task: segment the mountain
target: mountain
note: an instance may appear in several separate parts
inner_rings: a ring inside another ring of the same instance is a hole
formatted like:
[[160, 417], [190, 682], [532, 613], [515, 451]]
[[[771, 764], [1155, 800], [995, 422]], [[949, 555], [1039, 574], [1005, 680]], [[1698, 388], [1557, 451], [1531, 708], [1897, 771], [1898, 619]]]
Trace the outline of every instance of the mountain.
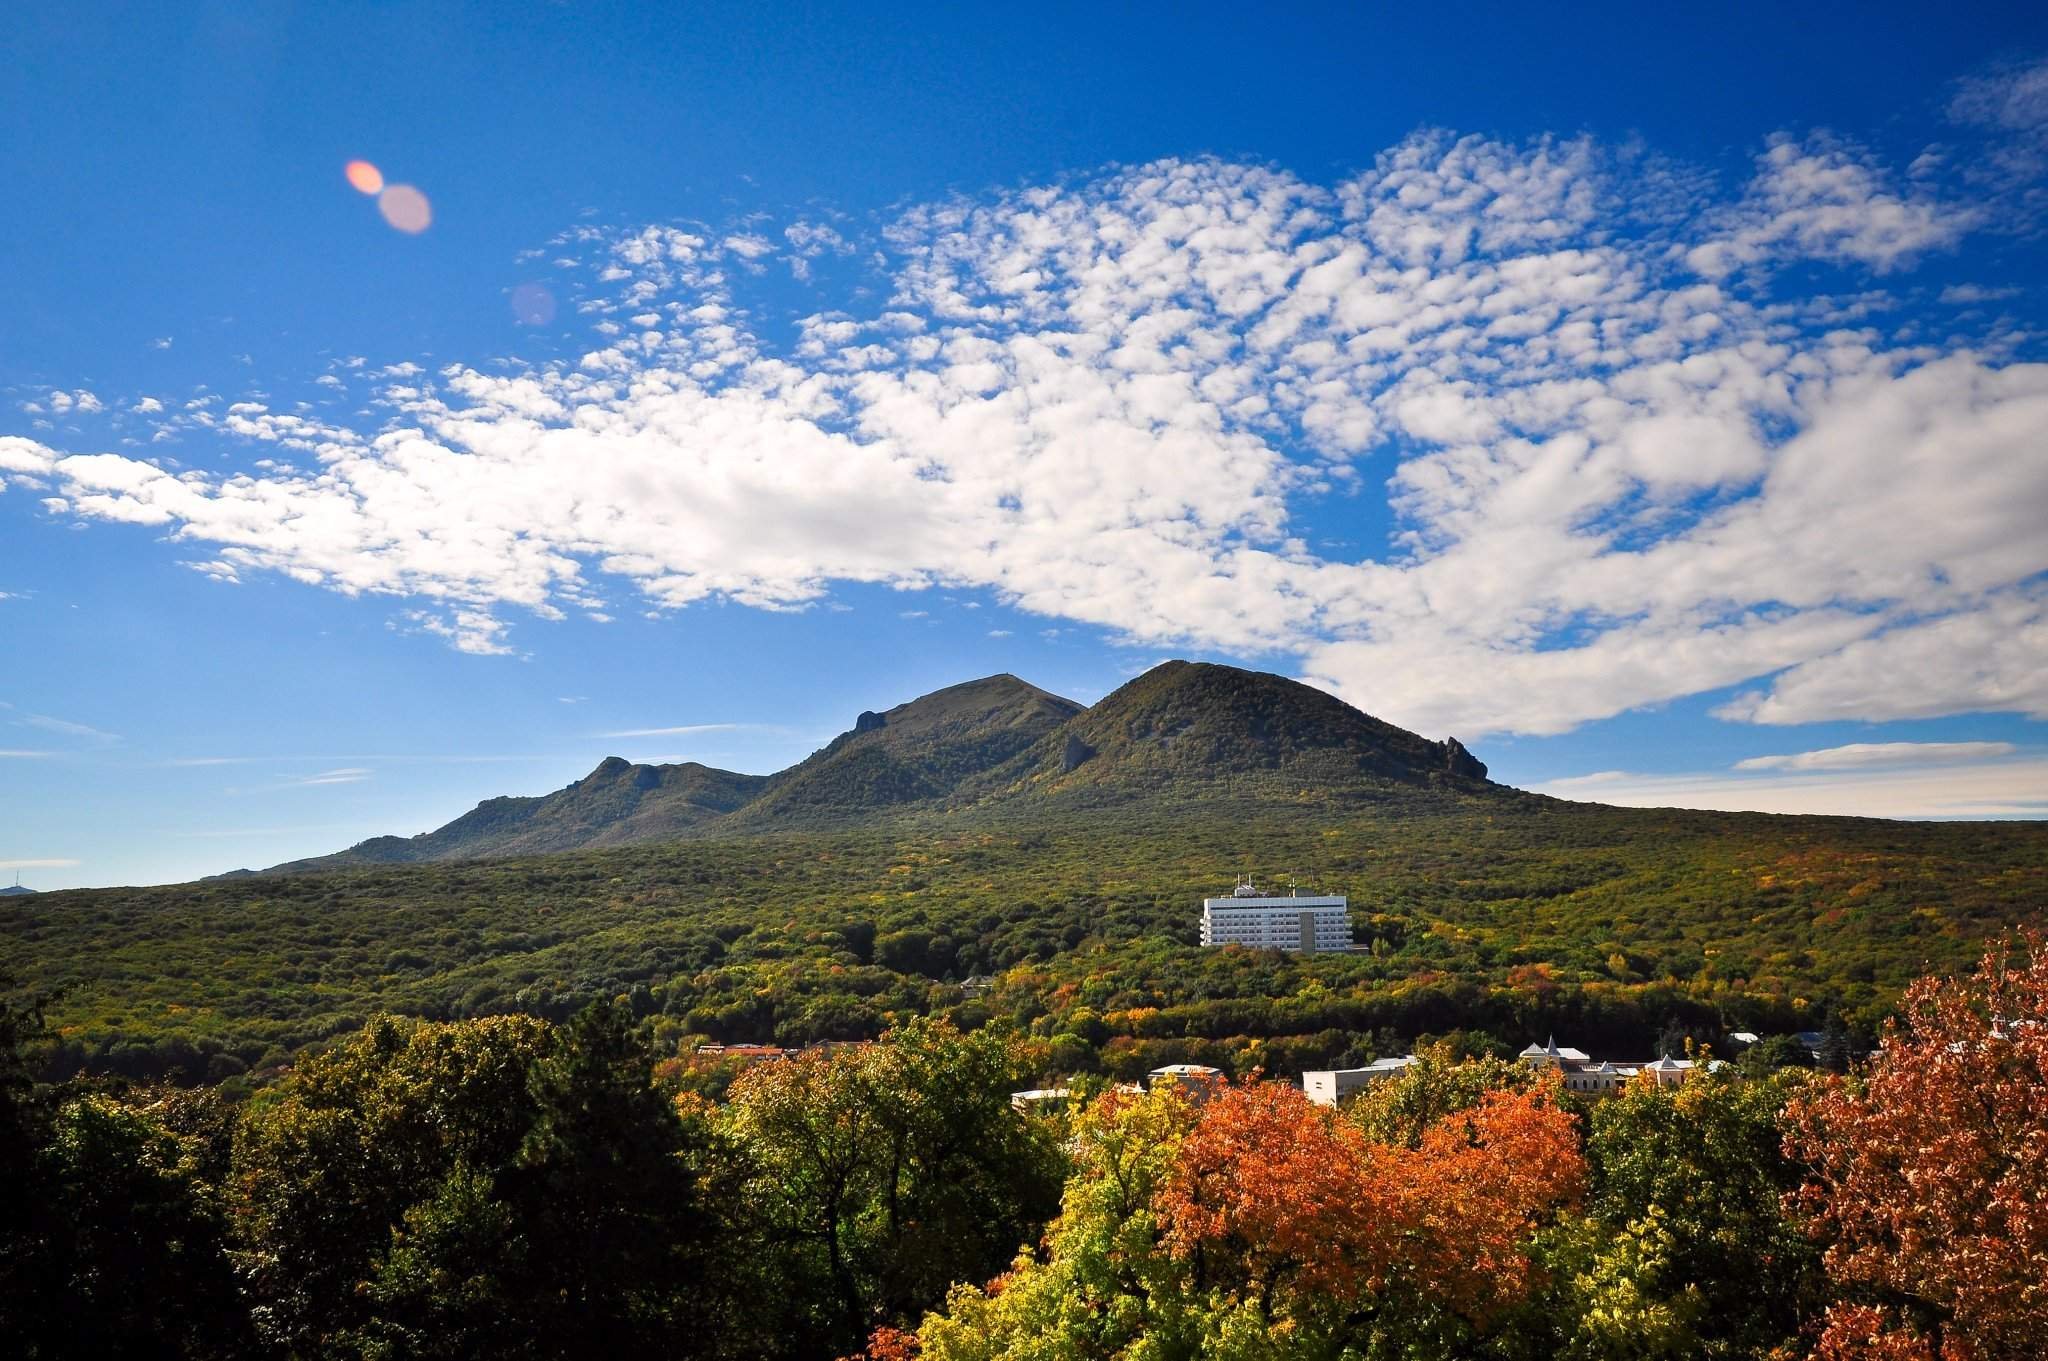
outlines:
[[772, 778], [768, 792], [727, 821], [731, 827], [753, 827], [771, 823], [842, 821], [901, 806], [946, 798], [966, 781], [1016, 757], [1085, 712], [1084, 707], [1006, 673], [945, 688], [880, 713], [860, 713], [853, 728], [798, 765]]
[[1453, 739], [1432, 741], [1366, 715], [1323, 691], [1271, 674], [1176, 660], [1156, 667], [1089, 708], [1005, 674], [954, 685], [878, 713], [862, 712], [849, 730], [797, 765], [769, 777], [695, 765], [636, 765], [612, 756], [581, 780], [544, 797], [495, 797], [439, 829], [408, 838], [376, 837], [341, 852], [273, 867], [275, 873], [505, 857], [764, 831], [869, 825], [911, 812], [951, 817], [1038, 809], [1048, 800], [1097, 806], [1106, 800], [1144, 806], [1342, 799], [1391, 794], [1457, 796], [1500, 789], [1485, 782], [1486, 768]]
[[12, 886], [0, 887], [0, 897], [34, 896], [37, 891], [17, 884]]
[[579, 781], [544, 797], [494, 797], [437, 830], [408, 838], [392, 836], [373, 838], [341, 852], [273, 867], [274, 873], [510, 856], [670, 840], [747, 804], [768, 784], [767, 777], [736, 773], [692, 763], [654, 766], [609, 757]]
[[975, 783], [973, 792], [986, 802], [1090, 791], [1142, 796], [1267, 798], [1371, 792], [1391, 787], [1425, 787], [1463, 793], [1486, 789], [1486, 768], [1454, 739], [1435, 742], [1362, 713], [1326, 692], [1279, 676], [1218, 665], [1171, 661], [1147, 671]]

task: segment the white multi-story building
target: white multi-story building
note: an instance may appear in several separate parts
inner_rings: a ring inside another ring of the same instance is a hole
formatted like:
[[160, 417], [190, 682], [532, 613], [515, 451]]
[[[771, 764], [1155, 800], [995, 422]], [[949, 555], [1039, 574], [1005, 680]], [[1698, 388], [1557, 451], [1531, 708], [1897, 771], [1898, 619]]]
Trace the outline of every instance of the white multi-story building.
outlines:
[[1204, 899], [1200, 938], [1204, 946], [1238, 944], [1253, 948], [1278, 949], [1308, 952], [1348, 950], [1352, 944], [1347, 899], [1342, 896], [1264, 896], [1251, 882], [1240, 883], [1231, 896]]
[[1398, 1076], [1420, 1060], [1411, 1054], [1399, 1057], [1380, 1059], [1362, 1068], [1335, 1070], [1305, 1070], [1302, 1074], [1303, 1090], [1312, 1102], [1320, 1105], [1334, 1106], [1358, 1091], [1381, 1081]]

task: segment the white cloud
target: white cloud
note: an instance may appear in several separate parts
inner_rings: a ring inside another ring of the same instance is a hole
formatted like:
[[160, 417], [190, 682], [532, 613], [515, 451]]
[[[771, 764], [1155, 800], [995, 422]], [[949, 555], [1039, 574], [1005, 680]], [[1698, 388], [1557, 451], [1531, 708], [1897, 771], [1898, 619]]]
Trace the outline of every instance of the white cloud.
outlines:
[[694, 735], [706, 733], [735, 731], [749, 725], [734, 723], [711, 723], [623, 730], [594, 734], [597, 738], [614, 739]]
[[1742, 202], [1714, 216], [1712, 238], [1688, 250], [1686, 261], [1704, 275], [1717, 278], [1745, 267], [1799, 257], [1862, 264], [1883, 273], [1901, 266], [1926, 251], [1952, 246], [1977, 220], [1974, 210], [1891, 188], [1875, 163], [1834, 139], [1816, 135], [1801, 142], [1781, 135], [1758, 159], [1756, 173]]
[[[485, 608], [458, 608], [445, 615], [423, 610], [404, 611], [403, 618], [411, 630], [447, 639], [458, 651], [479, 656], [515, 655], [515, 650], [502, 639], [508, 627]], [[537, 609], [547, 607], [544, 599], [527, 602]]]
[[1768, 690], [1741, 695], [1716, 712], [1721, 717], [1758, 723], [1782, 725], [1839, 719], [1880, 720], [1935, 717], [1962, 712], [2015, 712], [2048, 719], [2048, 588], [1997, 591], [1975, 606], [1924, 622], [1909, 623], [1885, 633], [1803, 661], [1775, 678]]
[[121, 741], [119, 735], [101, 730], [84, 724], [40, 714], [25, 714], [18, 722], [22, 725], [65, 736], [100, 744], [110, 744]]
[[327, 786], [362, 782], [372, 777], [374, 772], [368, 768], [350, 767], [330, 770], [305, 776], [287, 779], [282, 782], [282, 787], [290, 788]]
[[[1181, 160], [908, 211], [887, 234], [893, 290], [872, 315], [817, 314], [780, 354], [752, 331], [727, 275], [737, 240], [671, 225], [588, 238], [600, 288], [585, 305], [594, 346], [575, 364], [448, 365], [432, 375], [384, 370], [381, 429], [325, 424], [252, 406], [218, 418], [230, 436], [303, 450], [307, 465], [215, 476], [0, 437], [0, 468], [53, 484], [66, 515], [154, 526], [229, 580], [267, 570], [343, 592], [406, 598], [397, 624], [482, 655], [510, 654], [508, 610], [554, 618], [629, 589], [652, 615], [712, 599], [772, 610], [806, 609], [843, 582], [986, 590], [1007, 606], [1147, 645], [1298, 655], [1306, 675], [1376, 714], [1431, 732], [1555, 732], [1632, 707], [1769, 678], [1723, 713], [1765, 723], [1996, 709], [2048, 714], [2037, 506], [2048, 503], [2048, 367], [1896, 339], [1872, 327], [1876, 303], [1774, 296], [1771, 264], [1803, 256], [1882, 273], [1956, 241], [1972, 210], [1894, 184], [1871, 159], [1829, 139], [1774, 140], [1740, 200], [1703, 199], [1705, 179], [1582, 139], [1514, 145], [1430, 132], [1387, 151], [1368, 172], [1326, 187], [1265, 167]], [[1318, 553], [1298, 525], [1303, 504], [1329, 507], [1383, 479], [1399, 524], [1391, 544], [1359, 561]]]
[[1962, 122], [2019, 131], [2033, 131], [2048, 127], [2048, 60], [2030, 64], [2011, 66], [1961, 82], [1950, 106], [1950, 115]]
[[1734, 770], [1847, 770], [1873, 768], [1896, 768], [1918, 765], [1950, 765], [2010, 756], [2017, 748], [2009, 742], [1888, 742], [1853, 744], [1805, 752], [1754, 757], [1735, 762]]
[[1866, 769], [1795, 770], [1760, 773], [1637, 774], [1613, 771], [1531, 785], [1533, 791], [1561, 798], [1637, 807], [1676, 807], [1734, 811], [1920, 819], [2048, 816], [2048, 759], [2030, 758], [2022, 760]]
[[1988, 133], [1988, 144], [1969, 160], [1965, 176], [2003, 198], [1998, 223], [2009, 230], [2032, 230], [2034, 213], [2042, 204], [2041, 178], [2048, 169], [2048, 59], [2030, 62], [2005, 64], [1960, 82], [1947, 112], [1956, 123]]
[[173, 345], [173, 337], [166, 336], [153, 339], [150, 343], [150, 348], [156, 350], [168, 350]]
[[1971, 305], [2010, 299], [2019, 295], [2021, 290], [2016, 287], [1990, 287], [1971, 284], [1959, 284], [1944, 288], [1938, 297], [1941, 303], [1953, 305]]
[[836, 229], [824, 224], [802, 221], [785, 228], [783, 235], [790, 248], [784, 258], [797, 278], [806, 280], [811, 277], [812, 261], [828, 252], [837, 255], [851, 254], [854, 248]]
[[53, 751], [17, 749], [0, 749], [0, 759], [43, 759], [56, 755]]
[[69, 868], [78, 866], [81, 862], [75, 859], [61, 858], [17, 858], [15, 859], [0, 859], [0, 870], [11, 870]]

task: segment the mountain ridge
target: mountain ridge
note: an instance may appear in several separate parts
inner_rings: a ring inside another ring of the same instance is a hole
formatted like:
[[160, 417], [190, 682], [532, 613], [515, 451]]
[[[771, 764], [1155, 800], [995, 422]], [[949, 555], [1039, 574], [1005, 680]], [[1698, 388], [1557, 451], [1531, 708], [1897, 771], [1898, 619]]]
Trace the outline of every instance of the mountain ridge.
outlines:
[[609, 756], [587, 775], [547, 795], [493, 797], [439, 828], [410, 837], [374, 837], [342, 851], [272, 866], [266, 874], [507, 857], [650, 843], [715, 834], [861, 825], [913, 813], [952, 817], [1037, 808], [1051, 801], [1145, 804], [1168, 800], [1264, 802], [1396, 796], [1457, 797], [1504, 790], [1456, 739], [1430, 740], [1363, 713], [1327, 692], [1269, 673], [1176, 659], [1149, 670], [1088, 707], [1005, 673], [950, 685], [879, 712], [862, 711], [851, 727], [799, 763], [770, 775], [751, 775], [690, 763], [648, 766]]

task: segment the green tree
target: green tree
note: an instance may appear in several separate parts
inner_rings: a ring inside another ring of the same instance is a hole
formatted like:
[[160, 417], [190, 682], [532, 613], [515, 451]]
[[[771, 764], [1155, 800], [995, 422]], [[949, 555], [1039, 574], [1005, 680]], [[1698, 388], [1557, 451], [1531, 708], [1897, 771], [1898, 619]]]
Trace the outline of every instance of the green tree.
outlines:
[[1189, 1361], [1201, 1354], [1206, 1310], [1193, 1284], [1195, 1264], [1168, 1251], [1154, 1203], [1173, 1172], [1178, 1145], [1194, 1123], [1194, 1109], [1174, 1088], [1134, 1098], [1112, 1093], [1076, 1119], [1072, 1142], [1075, 1165], [1042, 1255], [1019, 1254], [1010, 1271], [985, 1287], [961, 1283], [917, 1331], [925, 1361], [1080, 1361], [1084, 1358], [1144, 1357], [1162, 1361]]
[[[1760, 1358], [1796, 1341], [1802, 1321], [1821, 1303], [1819, 1252], [1782, 1210], [1783, 1197], [1800, 1184], [1803, 1168], [1783, 1153], [1780, 1113], [1809, 1076], [1795, 1069], [1748, 1081], [1726, 1068], [1699, 1073], [1678, 1089], [1639, 1083], [1593, 1106], [1585, 1150], [1593, 1173], [1588, 1206], [1595, 1243], [1591, 1261], [1578, 1267], [1582, 1312], [1577, 1329], [1577, 1351], [1588, 1356], [1694, 1356], [1704, 1358]], [[1619, 1345], [1625, 1335], [1639, 1340], [1639, 1351]]]
[[251, 1109], [235, 1152], [234, 1181], [243, 1232], [242, 1250], [266, 1340], [294, 1355], [408, 1357], [610, 1356], [652, 1348], [673, 1355], [712, 1355], [731, 1338], [732, 1292], [713, 1245], [723, 1228], [700, 1196], [717, 1150], [651, 1087], [647, 1058], [630, 1039], [623, 1010], [603, 1006], [560, 1028], [520, 1016], [439, 1025], [378, 1020], [347, 1044], [306, 1064], [289, 1084]]
[[1445, 1117], [1478, 1106], [1487, 1092], [1524, 1090], [1535, 1084], [1538, 1075], [1527, 1064], [1495, 1058], [1459, 1060], [1448, 1046], [1425, 1046], [1415, 1063], [1394, 1078], [1382, 1080], [1359, 1094], [1347, 1109], [1352, 1120], [1375, 1142], [1413, 1146], [1419, 1143], [1425, 1131]]
[[38, 1085], [31, 1080], [31, 1046], [42, 1034], [40, 1000], [11, 1001], [0, 992], [0, 1337], [25, 1361], [57, 1357], [210, 1357], [234, 1355], [248, 1336], [225, 1245], [225, 1225], [214, 1187], [220, 1163], [199, 1111], [219, 1112], [218, 1102], [174, 1093], [130, 1096], [86, 1084]]
[[1854, 1058], [1854, 1049], [1851, 1035], [1838, 1013], [1830, 1012], [1824, 1024], [1819, 1046], [1815, 1053], [1815, 1066], [1824, 1071], [1838, 1075], [1848, 1072]]
[[1047, 1122], [1026, 1119], [1010, 1108], [1007, 1095], [1023, 1080], [1016, 1043], [986, 1030], [964, 1036], [945, 1023], [919, 1019], [866, 1046], [811, 1053], [752, 1069], [733, 1088], [727, 1126], [752, 1165], [747, 1209], [770, 1235], [782, 1274], [776, 1299], [788, 1316], [784, 1331], [791, 1355], [829, 1355], [853, 1349], [880, 1323], [910, 1321], [941, 1300], [954, 1280], [987, 1278], [1036, 1235], [1056, 1206], [1064, 1163]]
[[172, 1131], [147, 1106], [130, 1104], [109, 1093], [80, 1091], [56, 1099], [23, 1201], [32, 1226], [29, 1234], [10, 1245], [11, 1266], [0, 1323], [23, 1357], [233, 1356], [245, 1338], [241, 1305], [225, 1246], [225, 1224], [212, 1187], [203, 1180], [204, 1141]]
[[1743, 1050], [1736, 1060], [1737, 1067], [1746, 1077], [1763, 1078], [1781, 1068], [1813, 1068], [1813, 1055], [1792, 1035], [1772, 1035], [1761, 1039]]

